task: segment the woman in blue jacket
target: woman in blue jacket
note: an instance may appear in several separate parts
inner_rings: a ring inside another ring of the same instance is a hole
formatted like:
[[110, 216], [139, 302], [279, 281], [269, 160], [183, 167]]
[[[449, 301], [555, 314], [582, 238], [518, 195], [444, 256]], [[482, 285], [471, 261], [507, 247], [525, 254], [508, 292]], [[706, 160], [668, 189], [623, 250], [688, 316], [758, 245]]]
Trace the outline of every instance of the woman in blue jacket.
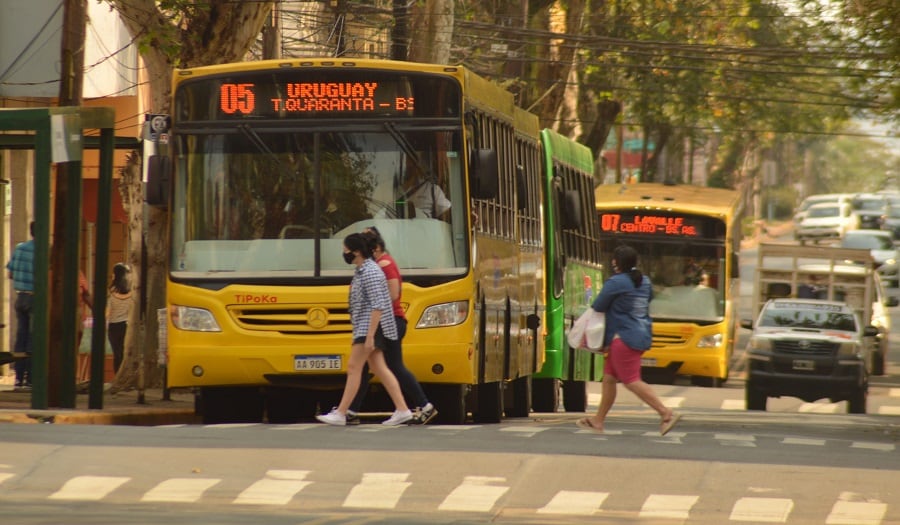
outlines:
[[578, 426], [602, 433], [605, 419], [616, 398], [618, 382], [624, 383], [625, 387], [658, 412], [661, 418], [660, 432], [663, 436], [672, 429], [680, 418], [679, 414], [665, 406], [648, 384], [641, 379], [641, 357], [643, 352], [650, 349], [652, 340], [652, 323], [649, 313], [649, 304], [652, 297], [651, 280], [637, 268], [638, 258], [636, 250], [628, 246], [620, 245], [613, 251], [612, 268], [614, 274], [604, 284], [592, 307], [596, 311], [605, 313], [605, 333], [603, 347], [605, 359], [601, 401], [596, 415], [582, 418], [577, 421]]

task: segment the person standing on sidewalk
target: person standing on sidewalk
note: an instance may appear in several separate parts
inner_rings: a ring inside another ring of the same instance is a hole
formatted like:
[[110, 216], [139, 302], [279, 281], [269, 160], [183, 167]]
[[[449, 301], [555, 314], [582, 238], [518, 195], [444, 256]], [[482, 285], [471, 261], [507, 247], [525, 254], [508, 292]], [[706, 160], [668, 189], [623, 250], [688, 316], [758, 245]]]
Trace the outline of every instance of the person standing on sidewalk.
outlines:
[[129, 277], [131, 271], [127, 264], [117, 263], [113, 268], [113, 278], [109, 288], [109, 296], [107, 305], [108, 337], [113, 354], [114, 371], [118, 373], [124, 358], [124, 344], [127, 331], [128, 321], [133, 304], [133, 299]]
[[326, 414], [316, 416], [318, 421], [333, 425], [346, 425], [348, 410], [359, 389], [362, 368], [366, 361], [380, 379], [395, 405], [395, 410], [391, 417], [381, 424], [393, 426], [404, 424], [411, 420], [413, 416], [405, 401], [397, 379], [386, 364], [383, 351], [392, 340], [396, 340], [398, 336], [385, 274], [374, 260], [365, 237], [359, 233], [352, 233], [343, 240], [343, 257], [346, 263], [357, 266], [349, 290], [349, 306], [353, 337], [350, 356], [347, 365], [347, 376], [342, 397], [339, 405]]
[[17, 245], [10, 260], [7, 264], [8, 276], [12, 280], [16, 296], [14, 308], [17, 320], [16, 340], [14, 346], [14, 352], [21, 355], [15, 363], [15, 389], [27, 389], [31, 388], [32, 316], [34, 290], [34, 234], [35, 224], [32, 220], [30, 224], [30, 233], [32, 238]]
[[650, 348], [652, 340], [652, 323], [649, 313], [649, 304], [652, 297], [651, 280], [637, 268], [638, 258], [637, 251], [627, 245], [620, 245], [613, 251], [612, 266], [614, 275], [607, 280], [591, 307], [596, 311], [605, 313], [605, 332], [603, 345], [605, 358], [601, 400], [596, 415], [582, 418], [576, 422], [579, 427], [602, 433], [606, 417], [616, 399], [618, 381], [622, 382], [626, 388], [659, 413], [661, 418], [660, 435], [666, 435], [680, 419], [679, 414], [665, 406], [649, 385], [641, 379], [641, 354]]
[[[376, 262], [385, 274], [392, 303], [394, 317], [398, 332], [397, 341], [388, 340], [384, 355], [387, 365], [397, 378], [403, 392], [411, 397], [417, 409], [411, 423], [416, 424], [426, 424], [437, 415], [437, 410], [428, 400], [421, 386], [415, 377], [404, 365], [402, 355], [402, 343], [407, 327], [405, 312], [400, 301], [402, 285], [402, 278], [395, 260], [387, 253], [385, 243], [377, 229], [373, 226], [362, 231]], [[368, 390], [369, 377], [368, 364], [365, 364], [362, 371], [359, 390], [347, 413], [347, 425], [353, 425], [361, 423], [358, 414]]]

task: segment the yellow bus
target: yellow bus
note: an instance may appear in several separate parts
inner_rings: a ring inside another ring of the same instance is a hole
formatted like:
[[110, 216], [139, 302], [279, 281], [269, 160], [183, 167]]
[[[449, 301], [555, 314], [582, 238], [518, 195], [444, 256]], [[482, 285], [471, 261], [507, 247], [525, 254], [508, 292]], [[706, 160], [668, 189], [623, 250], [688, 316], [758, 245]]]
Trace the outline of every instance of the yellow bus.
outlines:
[[[172, 129], [167, 154], [154, 160], [153, 181], [169, 179], [170, 253], [167, 292], [168, 386], [196, 388], [198, 410], [206, 422], [243, 421], [294, 422], [306, 419], [337, 404], [344, 382], [351, 337], [347, 298], [353, 268], [341, 259], [344, 236], [375, 225], [403, 273], [402, 300], [410, 326], [403, 342], [404, 361], [421, 383], [444, 423], [463, 423], [470, 413], [477, 422], [497, 422], [503, 416], [527, 416], [531, 402], [531, 375], [542, 368], [544, 299], [540, 131], [537, 117], [515, 106], [512, 94], [462, 67], [360, 59], [309, 58], [216, 65], [176, 71], [173, 78]], [[383, 394], [376, 385], [365, 409], [379, 409]]]
[[688, 185], [674, 185], [655, 183], [598, 186], [595, 192], [601, 230], [601, 253], [610, 253], [621, 242], [638, 250], [640, 269], [652, 279], [654, 296], [649, 306], [653, 324], [652, 348], [643, 354], [643, 373], [648, 378], [674, 380], [675, 376], [690, 376], [693, 385], [720, 387], [728, 378], [734, 343], [738, 294], [737, 281], [741, 228], [742, 200], [738, 191]]

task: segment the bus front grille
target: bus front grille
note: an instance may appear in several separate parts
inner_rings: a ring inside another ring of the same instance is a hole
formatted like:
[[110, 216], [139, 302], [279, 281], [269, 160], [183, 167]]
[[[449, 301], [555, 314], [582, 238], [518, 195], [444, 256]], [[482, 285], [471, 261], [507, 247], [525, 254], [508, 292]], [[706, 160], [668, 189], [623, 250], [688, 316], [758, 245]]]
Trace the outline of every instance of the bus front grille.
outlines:
[[680, 346], [686, 344], [687, 340], [686, 338], [680, 335], [668, 334], [660, 334], [654, 333], [652, 336], [652, 341], [651, 348], [665, 348], [671, 346]]
[[352, 333], [349, 310], [346, 305], [333, 307], [319, 306], [268, 305], [264, 306], [249, 305], [229, 306], [229, 312], [235, 323], [245, 330], [276, 332], [287, 334], [347, 334]]

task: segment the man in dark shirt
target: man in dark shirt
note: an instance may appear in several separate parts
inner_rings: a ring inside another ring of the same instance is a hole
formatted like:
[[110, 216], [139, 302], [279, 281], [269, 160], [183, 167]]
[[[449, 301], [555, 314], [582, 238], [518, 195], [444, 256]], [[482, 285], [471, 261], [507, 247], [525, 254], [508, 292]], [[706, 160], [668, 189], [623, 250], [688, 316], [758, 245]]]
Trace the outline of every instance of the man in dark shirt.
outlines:
[[13, 286], [16, 293], [15, 308], [17, 323], [16, 338], [14, 349], [19, 358], [15, 363], [15, 388], [27, 390], [31, 388], [31, 363], [30, 356], [32, 352], [31, 328], [34, 288], [34, 221], [29, 226], [32, 239], [18, 244], [15, 248], [11, 258], [6, 267], [8, 271], [8, 276], [13, 282]]

